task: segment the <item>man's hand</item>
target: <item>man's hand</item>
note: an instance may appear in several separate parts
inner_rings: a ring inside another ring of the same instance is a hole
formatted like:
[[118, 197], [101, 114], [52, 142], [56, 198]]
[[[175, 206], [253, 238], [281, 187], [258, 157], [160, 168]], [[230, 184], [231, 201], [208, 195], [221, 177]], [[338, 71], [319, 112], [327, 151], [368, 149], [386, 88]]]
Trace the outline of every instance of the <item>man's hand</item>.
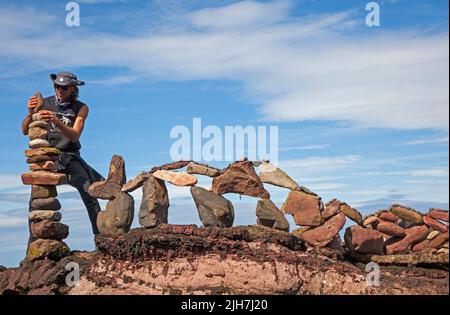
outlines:
[[61, 122], [60, 121], [56, 115], [55, 116], [54, 112], [47, 110], [42, 110], [40, 111], [39, 112], [40, 118], [45, 121], [55, 123], [53, 124], [57, 125]]
[[38, 100], [36, 96], [31, 96], [29, 100], [27, 106], [28, 104], [28, 110], [29, 114], [33, 113], [33, 112], [35, 108], [38, 104]]

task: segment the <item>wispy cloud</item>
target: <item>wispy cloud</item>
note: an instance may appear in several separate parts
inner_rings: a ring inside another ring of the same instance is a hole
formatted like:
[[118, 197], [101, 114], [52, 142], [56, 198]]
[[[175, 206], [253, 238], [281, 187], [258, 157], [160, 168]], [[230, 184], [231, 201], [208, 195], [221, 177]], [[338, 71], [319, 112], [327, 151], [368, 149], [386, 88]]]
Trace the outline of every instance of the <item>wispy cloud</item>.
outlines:
[[311, 144], [313, 145], [297, 146], [292, 146], [282, 147], [278, 150], [281, 152], [289, 151], [302, 150], [319, 150], [324, 149], [330, 147], [330, 144]]
[[410, 171], [411, 176], [419, 177], [448, 177], [449, 175], [449, 170], [447, 169], [424, 169], [422, 170]]
[[448, 144], [449, 140], [449, 137], [436, 137], [434, 138], [430, 138], [413, 140], [404, 142], [401, 143], [400, 146], [411, 146], [427, 144], [431, 144], [446, 143]]

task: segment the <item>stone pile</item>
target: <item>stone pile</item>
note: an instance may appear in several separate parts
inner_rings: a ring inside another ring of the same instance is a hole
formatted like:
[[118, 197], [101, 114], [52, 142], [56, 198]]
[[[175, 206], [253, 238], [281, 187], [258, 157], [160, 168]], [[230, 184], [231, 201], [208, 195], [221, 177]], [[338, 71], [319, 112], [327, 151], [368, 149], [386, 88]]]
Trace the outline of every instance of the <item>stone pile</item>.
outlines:
[[[31, 185], [31, 199], [28, 216], [30, 231], [30, 241], [27, 251], [27, 259], [31, 261], [47, 258], [54, 259], [58, 259], [68, 254], [70, 250], [63, 240], [69, 235], [69, 227], [60, 222], [62, 217], [60, 211], [61, 205], [57, 197], [56, 185], [67, 184], [67, 178], [65, 174], [58, 173], [56, 169], [56, 161], [58, 160], [59, 150], [49, 146], [48, 137], [49, 123], [40, 119], [40, 115], [38, 111], [32, 115], [32, 120], [28, 127], [29, 145], [30, 149], [25, 151], [26, 161], [29, 165], [30, 172], [22, 174], [22, 182], [26, 185]], [[42, 96], [37, 94], [39, 103], [42, 104]]]

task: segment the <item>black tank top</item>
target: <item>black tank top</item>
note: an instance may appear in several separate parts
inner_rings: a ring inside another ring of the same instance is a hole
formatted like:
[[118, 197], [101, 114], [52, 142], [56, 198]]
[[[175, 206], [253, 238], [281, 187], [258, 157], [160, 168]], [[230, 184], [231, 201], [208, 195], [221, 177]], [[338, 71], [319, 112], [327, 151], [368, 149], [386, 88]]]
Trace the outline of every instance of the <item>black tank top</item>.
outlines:
[[[76, 118], [80, 109], [85, 104], [77, 100], [71, 103], [70, 108], [63, 110], [59, 109], [56, 105], [56, 96], [51, 96], [43, 99], [45, 100], [41, 109], [45, 110], [49, 110], [55, 113], [62, 123], [69, 126], [69, 127], [73, 127]], [[56, 127], [52, 122], [48, 134], [48, 139], [50, 146], [60, 149], [61, 151], [74, 152], [80, 150], [81, 146], [80, 141], [73, 142], [65, 136], [63, 134], [60, 129]]]

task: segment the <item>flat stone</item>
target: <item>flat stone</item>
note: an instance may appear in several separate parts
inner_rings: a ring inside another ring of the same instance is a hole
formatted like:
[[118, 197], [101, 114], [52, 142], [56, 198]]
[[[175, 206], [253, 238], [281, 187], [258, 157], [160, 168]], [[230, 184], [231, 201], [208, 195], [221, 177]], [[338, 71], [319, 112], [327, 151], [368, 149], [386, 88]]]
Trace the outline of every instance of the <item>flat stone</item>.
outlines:
[[40, 127], [38, 128], [48, 129], [50, 125], [48, 122], [41, 120], [36, 120], [32, 122], [31, 122], [28, 127], [29, 129], [31, 128]]
[[257, 224], [263, 225], [272, 228], [280, 230], [289, 231], [289, 224], [283, 213], [276, 206], [271, 200], [267, 199], [260, 199], [257, 204], [256, 212], [257, 220]]
[[51, 185], [32, 185], [32, 190], [31, 194], [33, 198], [39, 198], [56, 197], [57, 195], [57, 191], [55, 186]]
[[301, 227], [291, 232], [295, 235], [295, 236], [300, 237], [307, 231], [313, 228], [313, 227], [308, 226], [305, 226]]
[[348, 248], [353, 252], [364, 254], [369, 254], [382, 255], [384, 252], [384, 241], [383, 237], [380, 232], [376, 230], [365, 228], [355, 225], [346, 229], [344, 237], [345, 242]]
[[234, 162], [226, 169], [222, 171], [222, 175], [214, 178], [212, 184], [211, 190], [216, 194], [233, 193], [266, 199], [270, 199], [270, 194], [265, 189], [260, 179], [256, 173], [251, 162], [249, 161]]
[[399, 226], [392, 222], [381, 220], [380, 220], [376, 226], [376, 229], [380, 232], [387, 235], [392, 236], [404, 237], [406, 234], [405, 229]]
[[97, 221], [97, 226], [101, 234], [108, 235], [115, 235], [123, 233], [127, 233], [130, 229], [133, 220], [134, 214], [134, 200], [132, 196], [125, 192], [120, 192], [115, 199], [108, 201], [106, 207], [106, 211], [102, 211], [98, 214]]
[[427, 237], [427, 240], [431, 240], [438, 236], [440, 233], [441, 235], [441, 232], [434, 230], [430, 232]]
[[357, 223], [358, 225], [363, 226], [363, 219], [361, 213], [356, 210], [345, 203], [341, 203], [339, 208], [340, 210], [340, 212], [344, 213], [347, 217]]
[[366, 227], [370, 226], [375, 225], [379, 222], [379, 218], [376, 216], [373, 215], [368, 217], [363, 221], [363, 226]]
[[154, 177], [171, 183], [172, 184], [178, 186], [192, 186], [196, 184], [198, 179], [194, 176], [187, 173], [164, 170], [158, 170], [153, 173]]
[[45, 147], [49, 147], [49, 145], [50, 145], [48, 141], [43, 139], [34, 139], [29, 142], [29, 147], [33, 149], [38, 148]]
[[341, 201], [336, 199], [333, 199], [331, 200], [325, 204], [325, 208], [323, 212], [322, 210], [322, 215], [323, 219], [327, 220], [329, 218], [335, 215], [340, 212], [340, 206], [342, 202]]
[[429, 246], [431, 248], [437, 248], [449, 241], [449, 232], [445, 232], [447, 233], [442, 233], [440, 234], [430, 241]]
[[152, 177], [151, 173], [146, 172], [142, 172], [139, 174], [131, 180], [122, 186], [121, 191], [124, 192], [131, 192], [143, 186], [144, 182], [150, 177]]
[[30, 222], [38, 222], [46, 220], [51, 221], [58, 222], [60, 221], [62, 216], [60, 212], [51, 210], [36, 210], [30, 212], [28, 217]]
[[187, 166], [187, 173], [190, 174], [195, 174], [208, 176], [213, 178], [218, 176], [221, 174], [221, 170], [214, 168], [210, 166], [197, 163], [193, 162], [190, 162]]
[[290, 177], [282, 170], [278, 167], [270, 163], [266, 162], [262, 162], [260, 166], [259, 172], [259, 176], [262, 182], [285, 188], [292, 190], [297, 190], [300, 186]]
[[52, 156], [46, 155], [35, 155], [37, 156], [28, 157], [26, 161], [26, 163], [32, 164], [33, 163], [41, 163], [47, 161], [57, 161], [59, 157], [56, 155]]
[[391, 244], [386, 244], [386, 252], [388, 255], [402, 253], [407, 252], [412, 245], [420, 242], [426, 239], [429, 232], [429, 228], [425, 225], [420, 225], [409, 228], [405, 230], [406, 236], [402, 239], [398, 241]]
[[422, 265], [420, 266], [428, 265], [435, 266], [436, 264], [449, 265], [449, 256], [443, 253], [438, 253], [436, 249], [428, 249], [419, 252], [410, 254], [390, 255], [385, 255], [381, 256], [377, 255], [371, 257], [371, 261], [372, 261], [381, 265], [404, 265], [415, 266]]
[[68, 180], [66, 175], [62, 173], [58, 173], [45, 171], [33, 171], [35, 172], [25, 173], [21, 175], [23, 185], [58, 185], [67, 184]]
[[386, 221], [392, 222], [394, 223], [398, 221], [399, 219], [399, 217], [394, 214], [390, 212], [382, 212], [379, 216], [380, 219]]
[[346, 216], [342, 213], [338, 213], [324, 222], [321, 226], [307, 230], [301, 236], [306, 242], [312, 245], [317, 247], [321, 247], [325, 246], [331, 242], [336, 235], [338, 235], [339, 231], [343, 228], [346, 221]]
[[68, 255], [70, 251], [69, 247], [63, 242], [57, 240], [47, 239], [38, 239], [29, 244], [27, 255], [27, 260], [31, 261], [31, 262], [47, 258], [53, 260], [59, 260], [64, 257]]
[[441, 220], [447, 222], [449, 222], [449, 212], [445, 210], [439, 209], [431, 208], [429, 209], [429, 213], [428, 215], [437, 220]]
[[423, 219], [421, 214], [411, 208], [400, 205], [392, 205], [390, 209], [390, 212], [402, 219], [408, 221], [409, 221], [415, 224], [423, 224]]
[[319, 203], [321, 202], [320, 197], [315, 196], [305, 193], [301, 191], [290, 191], [288, 196], [281, 208], [282, 212], [293, 215], [294, 220], [297, 225], [304, 226], [318, 226], [322, 224], [323, 220], [321, 214]]
[[60, 150], [55, 148], [49, 147], [45, 148], [39, 148], [35, 149], [25, 150], [25, 156], [29, 157], [43, 155], [58, 155], [60, 154]]
[[88, 192], [92, 197], [102, 199], [108, 200], [112, 200], [118, 196], [121, 192], [122, 187], [126, 182], [125, 166], [125, 162], [122, 157], [117, 155], [113, 155], [110, 164], [108, 176], [106, 180], [92, 183], [88, 189]]
[[141, 203], [139, 213], [139, 221], [140, 225], [145, 227], [152, 228], [157, 226], [163, 223], [168, 223], [168, 209], [170, 205], [169, 198], [166, 186], [164, 181], [158, 179], [149, 174], [149, 177], [145, 181], [143, 185], [143, 191]]
[[58, 199], [57, 199], [53, 197], [48, 197], [50, 198], [34, 198], [31, 203], [31, 207], [30, 210], [59, 210], [61, 209], [61, 205]]
[[56, 171], [56, 165], [54, 161], [45, 161], [43, 162], [39, 162], [30, 164], [29, 169], [29, 170], [34, 171]]
[[426, 216], [423, 216], [423, 222], [428, 226], [436, 230], [444, 233], [448, 231], [448, 227], [435, 219], [428, 215], [424, 215]]
[[48, 130], [43, 128], [37, 127], [33, 127], [35, 128], [29, 128], [28, 133], [29, 139], [31, 140], [42, 139], [46, 139], [48, 135]]
[[52, 239], [61, 240], [66, 238], [69, 234], [69, 228], [67, 225], [57, 222], [46, 220], [44, 220], [39, 222], [31, 224], [31, 235], [36, 239]]
[[183, 168], [187, 166], [191, 161], [184, 160], [180, 160], [175, 162], [169, 163], [159, 166], [153, 167], [150, 171], [151, 174], [157, 170], [175, 170]]
[[234, 220], [234, 208], [231, 202], [222, 196], [198, 186], [192, 186], [190, 189], [193, 198], [197, 208], [200, 219], [204, 227], [232, 227]]

